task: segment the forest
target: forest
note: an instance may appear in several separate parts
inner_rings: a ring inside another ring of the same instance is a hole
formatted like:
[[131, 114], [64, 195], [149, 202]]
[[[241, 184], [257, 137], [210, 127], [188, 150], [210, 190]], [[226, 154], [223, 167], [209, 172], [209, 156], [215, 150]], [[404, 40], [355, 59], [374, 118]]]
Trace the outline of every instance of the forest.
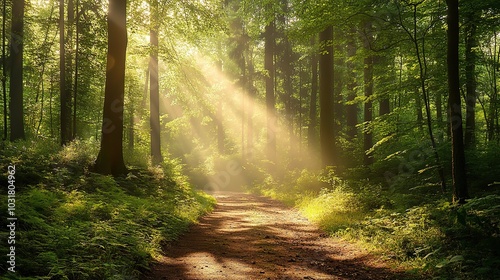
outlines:
[[448, 279], [498, 279], [500, 263], [500, 2], [496, 0], [181, 0], [1, 0], [1, 50], [0, 161], [1, 279]]

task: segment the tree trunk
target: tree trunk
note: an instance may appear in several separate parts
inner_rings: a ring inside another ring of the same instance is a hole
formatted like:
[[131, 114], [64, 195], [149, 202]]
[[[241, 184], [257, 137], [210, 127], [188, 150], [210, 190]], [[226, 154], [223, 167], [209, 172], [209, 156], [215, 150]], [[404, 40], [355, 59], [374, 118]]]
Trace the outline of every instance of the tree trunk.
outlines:
[[334, 122], [334, 73], [334, 59], [332, 42], [333, 44], [333, 27], [329, 26], [319, 34], [321, 44], [324, 44], [324, 48], [321, 52], [319, 63], [319, 83], [320, 105], [320, 138], [322, 158], [323, 165], [328, 166], [335, 166], [335, 139], [333, 122]]
[[7, 71], [6, 48], [6, 17], [7, 1], [3, 0], [2, 5], [2, 79], [1, 77], [2, 84], [3, 106], [3, 141], [7, 140], [8, 134], [8, 125], [7, 116], [8, 112], [7, 99], [7, 92], [6, 85]]
[[123, 158], [123, 116], [124, 94], [125, 68], [127, 41], [126, 18], [126, 0], [109, 0], [108, 27], [108, 46], [107, 67], [105, 87], [105, 96], [103, 114], [103, 121], [101, 133], [101, 147], [94, 166], [95, 171], [102, 174], [110, 174], [117, 176], [127, 173]]
[[311, 149], [316, 149], [317, 145], [317, 134], [316, 130], [317, 122], [317, 103], [318, 81], [318, 57], [315, 45], [316, 43], [316, 35], [311, 40], [311, 44], [314, 50], [311, 56], [311, 67], [312, 71], [311, 84], [311, 94], [309, 108], [309, 115], [308, 138], [308, 147]]
[[157, 0], [151, 0], [151, 14], [150, 23], [151, 21], [150, 40], [151, 51], [150, 58], [150, 110], [151, 148], [152, 165], [157, 165], [163, 161], [161, 150], [160, 127], [159, 102], [159, 84], [158, 61], [158, 37], [159, 23], [158, 4]]
[[68, 126], [64, 129], [68, 132], [67, 133], [65, 140], [66, 143], [72, 141], [74, 133], [72, 125], [73, 121], [72, 116], [72, 109], [73, 87], [73, 36], [74, 14], [74, 0], [68, 0], [67, 12], [68, 18], [66, 29], [67, 29], [67, 33], [65, 39], [65, 50], [64, 52], [66, 65], [65, 68], [66, 73], [65, 78], [66, 78], [65, 85], [65, 93], [66, 103], [64, 107], [67, 112], [64, 114], [67, 118], [64, 123]]
[[65, 145], [69, 141], [71, 132], [69, 128], [70, 124], [70, 112], [69, 108], [71, 100], [66, 91], [67, 86], [66, 75], [65, 37], [64, 8], [64, 0], [60, 0], [59, 5], [59, 22], [60, 44], [59, 54], [60, 56], [60, 78], [59, 82], [60, 88], [60, 135], [61, 145]]
[[477, 47], [475, 19], [479, 16], [477, 13], [470, 13], [468, 16], [468, 25], [466, 26], [465, 37], [465, 61], [466, 97], [466, 118], [465, 122], [466, 124], [464, 144], [466, 149], [469, 149], [475, 147], [476, 140], [475, 129], [475, 118], [476, 96], [477, 81], [475, 72], [477, 57], [475, 48]]
[[356, 138], [357, 132], [356, 126], [358, 122], [358, 106], [354, 103], [357, 96], [356, 89], [357, 84], [356, 81], [355, 65], [354, 61], [356, 54], [356, 45], [354, 37], [355, 30], [351, 30], [348, 41], [347, 46], [347, 54], [348, 58], [347, 67], [348, 71], [347, 80], [348, 78], [347, 87], [348, 94], [347, 99], [346, 114], [347, 136], [348, 140], [352, 142]]
[[[217, 103], [217, 110], [216, 114], [217, 128], [217, 142], [218, 150], [219, 154], [224, 154], [225, 152], [225, 143], [224, 145], [225, 137], [224, 128], [222, 124], [223, 114], [223, 106], [222, 102], [223, 98], [222, 93], [223, 95], [223, 91], [219, 91], [219, 99]], [[223, 70], [223, 64], [222, 60], [220, 61], [219, 62], [219, 70], [222, 74]]]
[[[333, 94], [334, 94], [333, 101], [333, 110], [334, 114], [333, 125], [333, 134], [336, 138], [334, 140], [334, 155], [336, 159], [336, 165], [339, 166], [344, 161], [340, 158], [342, 154], [340, 145], [337, 140], [337, 138], [341, 133], [341, 126], [344, 122], [343, 121], [344, 116], [343, 113], [343, 103], [342, 90], [344, 86], [344, 78], [342, 69], [345, 63], [342, 53], [344, 50], [341, 43], [335, 44], [334, 58], [333, 81], [334, 85]], [[343, 35], [339, 29], [336, 29], [334, 33], [334, 38], [340, 42]], [[335, 52], [338, 54], [337, 56]]]
[[10, 112], [10, 140], [13, 141], [21, 139], [25, 139], [24, 124], [23, 97], [23, 60], [24, 42], [23, 44], [24, 36], [24, 18], [25, 0], [15, 0], [12, 5], [12, 15], [11, 38], [10, 50], [11, 62], [10, 85], [10, 102], [9, 106]]
[[76, 30], [75, 51], [75, 72], [74, 76], [73, 99], [73, 112], [72, 139], [75, 139], [77, 136], [77, 100], [78, 94], [79, 62], [79, 49], [80, 29], [79, 27], [80, 23], [79, 0], [76, 0], [76, 19], [75, 26]]
[[266, 98], [267, 120], [267, 155], [269, 160], [275, 161], [276, 155], [276, 121], [275, 97], [274, 90], [274, 59], [275, 37], [274, 39], [275, 31], [275, 24], [273, 19], [265, 28], [265, 57], [264, 66], [267, 73], [265, 81], [266, 87]]
[[[363, 149], [365, 153], [364, 155], [363, 162], [365, 166], [371, 165], [373, 162], [373, 156], [367, 153], [373, 146], [373, 135], [370, 127], [373, 115], [372, 108], [372, 104], [371, 97], [373, 94], [373, 62], [374, 58], [372, 54], [367, 54], [364, 59], [364, 69], [363, 73], [364, 79], [364, 94], [365, 98], [364, 105], [364, 121], [365, 125], [364, 130], [364, 134]], [[372, 28], [370, 22], [366, 23], [365, 22], [366, 36], [364, 39], [364, 47], [367, 52], [370, 52], [370, 46], [372, 38], [371, 30]]]
[[[248, 67], [247, 88], [247, 92], [249, 103], [247, 107], [247, 149], [246, 154], [247, 158], [252, 157], [253, 151], [253, 125], [254, 105], [256, 94], [253, 82], [254, 72], [254, 67], [250, 51], [247, 46], [247, 57], [246, 59]], [[246, 45], [249, 46], [249, 44]]]
[[459, 79], [459, 17], [458, 0], [447, 0], [448, 10], [447, 16], [448, 30], [448, 49], [447, 53], [448, 75], [449, 101], [451, 129], [452, 143], [452, 169], [453, 191], [453, 202], [463, 204], [468, 197], [467, 179], [466, 175], [464, 147], [461, 108], [460, 88]]

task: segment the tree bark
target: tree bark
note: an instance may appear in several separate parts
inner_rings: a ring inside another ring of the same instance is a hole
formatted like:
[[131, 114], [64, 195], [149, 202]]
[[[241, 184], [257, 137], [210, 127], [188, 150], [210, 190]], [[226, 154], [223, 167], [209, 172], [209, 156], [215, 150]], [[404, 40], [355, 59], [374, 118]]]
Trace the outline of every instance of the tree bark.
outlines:
[[59, 50], [60, 60], [60, 77], [59, 81], [60, 89], [60, 135], [61, 145], [65, 145], [69, 141], [71, 133], [69, 128], [70, 124], [70, 111], [69, 107], [71, 102], [70, 98], [67, 94], [66, 87], [67, 89], [66, 66], [65, 36], [64, 7], [64, 0], [60, 0], [59, 5], [59, 20], [60, 46]]
[[127, 41], [126, 18], [126, 0], [109, 0], [108, 25], [108, 46], [107, 67], [105, 87], [105, 96], [103, 114], [103, 121], [101, 133], [101, 147], [94, 166], [95, 171], [102, 174], [110, 174], [117, 176], [127, 173], [123, 158], [123, 116], [124, 94], [125, 68]]
[[312, 73], [311, 80], [311, 94], [309, 108], [309, 115], [308, 138], [308, 147], [311, 149], [316, 149], [317, 145], [317, 105], [318, 83], [318, 57], [315, 45], [316, 43], [316, 35], [311, 40], [311, 44], [314, 50], [311, 56], [311, 69]]
[[357, 84], [356, 81], [355, 65], [354, 61], [356, 54], [356, 45], [354, 37], [355, 30], [351, 30], [351, 34], [349, 35], [349, 39], [347, 45], [347, 52], [348, 60], [347, 64], [348, 74], [347, 91], [348, 91], [346, 111], [347, 137], [351, 142], [355, 139], [357, 134], [357, 130], [356, 126], [358, 122], [358, 106], [354, 103], [357, 96], [356, 89]]
[[448, 45], [447, 58], [448, 72], [449, 101], [451, 130], [452, 144], [452, 170], [453, 192], [453, 202], [461, 204], [465, 203], [465, 199], [469, 198], [467, 184], [465, 157], [464, 149], [462, 120], [459, 75], [459, 19], [458, 0], [447, 0], [448, 10], [447, 17], [448, 29], [447, 33], [448, 37], [447, 41]]
[[159, 84], [158, 61], [158, 37], [159, 25], [158, 4], [157, 0], [151, 0], [151, 16], [150, 20], [151, 24], [150, 37], [150, 46], [151, 48], [150, 59], [150, 111], [151, 153], [152, 161], [153, 165], [157, 165], [163, 161], [161, 151], [160, 126], [159, 103]]
[[265, 57], [264, 66], [267, 73], [265, 81], [266, 87], [266, 98], [267, 120], [267, 155], [269, 160], [274, 161], [276, 157], [276, 136], [275, 132], [277, 119], [276, 121], [275, 97], [274, 90], [274, 55], [275, 41], [274, 37], [275, 33], [275, 24], [273, 19], [265, 28]]
[[6, 85], [7, 71], [6, 48], [6, 17], [7, 11], [6, 13], [7, 5], [6, 0], [3, 0], [2, 5], [2, 80], [1, 78], [2, 84], [3, 106], [3, 141], [7, 140], [8, 134], [8, 123], [7, 116], [8, 112], [7, 99], [7, 92]]
[[319, 83], [320, 105], [320, 138], [322, 158], [323, 165], [328, 166], [336, 166], [335, 155], [335, 144], [334, 125], [333, 126], [334, 118], [334, 66], [333, 45], [333, 27], [329, 26], [320, 33], [320, 42], [323, 46], [319, 60]]
[[[364, 95], [365, 99], [364, 104], [364, 121], [365, 125], [364, 129], [364, 133], [363, 150], [365, 151], [363, 161], [364, 165], [367, 166], [371, 165], [373, 162], [373, 156], [367, 153], [373, 146], [373, 135], [370, 127], [373, 116], [371, 96], [373, 95], [373, 62], [374, 58], [372, 54], [367, 54], [364, 59], [364, 69], [363, 73], [364, 79]], [[364, 47], [367, 52], [370, 52], [370, 46], [372, 38], [372, 29], [370, 22], [364, 24], [366, 35], [364, 39]]]
[[10, 86], [10, 102], [9, 106], [10, 112], [10, 140], [13, 141], [21, 139], [25, 139], [23, 101], [23, 92], [24, 88], [23, 83], [23, 72], [24, 32], [24, 18], [25, 0], [15, 0], [12, 5], [12, 14], [11, 37], [10, 51], [11, 61]]
[[476, 30], [477, 28], [474, 20], [478, 17], [477, 13], [470, 13], [467, 19], [468, 23], [466, 27], [465, 36], [465, 61], [466, 97], [466, 124], [464, 144], [466, 149], [474, 148], [476, 142], [475, 127], [476, 87], [477, 89], [476, 66], [477, 57], [475, 48], [477, 47]]

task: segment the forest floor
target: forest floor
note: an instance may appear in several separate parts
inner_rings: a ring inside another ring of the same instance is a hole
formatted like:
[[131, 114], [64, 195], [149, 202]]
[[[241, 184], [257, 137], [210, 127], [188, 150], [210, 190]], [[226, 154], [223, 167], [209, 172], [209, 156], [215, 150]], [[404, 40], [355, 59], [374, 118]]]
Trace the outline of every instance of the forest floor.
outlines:
[[185, 279], [302, 279], [408, 279], [408, 275], [391, 267], [388, 263], [356, 246], [341, 240], [329, 237], [294, 209], [286, 206], [280, 202], [259, 196], [234, 192], [213, 193], [218, 202], [214, 211], [204, 217], [185, 234], [176, 241], [166, 245], [162, 258], [152, 268], [150, 279], [167, 279], [172, 280]]

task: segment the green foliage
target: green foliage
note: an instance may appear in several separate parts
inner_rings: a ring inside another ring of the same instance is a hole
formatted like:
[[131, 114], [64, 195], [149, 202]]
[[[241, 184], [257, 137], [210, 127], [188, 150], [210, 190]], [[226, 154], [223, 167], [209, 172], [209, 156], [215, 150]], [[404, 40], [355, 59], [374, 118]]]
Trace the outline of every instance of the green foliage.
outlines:
[[[425, 187], [408, 189], [408, 185], [414, 185], [417, 181], [406, 181], [407, 185], [400, 184], [387, 188], [378, 183], [364, 179], [347, 179], [337, 176], [333, 170], [327, 170], [321, 173], [314, 173], [304, 170], [299, 172], [292, 171], [280, 181], [270, 176], [258, 187], [253, 190], [280, 200], [291, 205], [295, 205], [304, 215], [332, 235], [352, 242], [356, 242], [407, 269], [409, 273], [442, 279], [491, 279], [490, 276], [499, 274], [499, 254], [496, 249], [500, 244], [500, 195], [491, 195], [472, 199], [460, 207], [448, 203], [445, 195], [434, 195]], [[359, 173], [363, 170], [352, 170], [345, 173], [353, 176]]]
[[[17, 174], [20, 178], [27, 165], [41, 171], [38, 180], [29, 182], [28, 186], [16, 189], [16, 215], [18, 219], [18, 228], [16, 232], [16, 266], [19, 279], [27, 277], [41, 277], [38, 279], [140, 279], [142, 274], [147, 271], [152, 260], [159, 255], [162, 245], [175, 238], [201, 215], [211, 209], [215, 199], [193, 190], [180, 174], [174, 162], [166, 164], [161, 168], [135, 169], [130, 172], [127, 177], [117, 178], [91, 173], [87, 170], [88, 164], [92, 162], [91, 151], [95, 151], [95, 143], [77, 141], [59, 150], [49, 150], [53, 153], [47, 153], [47, 147], [42, 145], [35, 147], [17, 158], [7, 156], [0, 159], [3, 165], [16, 159]], [[0, 208], [6, 209], [7, 196], [3, 193], [0, 197]], [[28, 149], [30, 142], [9, 147], [9, 149]], [[47, 157], [52, 159], [52, 169], [44, 167]], [[2, 260], [5, 262], [6, 248], [2, 247]], [[2, 231], [0, 238], [5, 241], [7, 233]], [[2, 211], [0, 218], [6, 220], [6, 211]]]

